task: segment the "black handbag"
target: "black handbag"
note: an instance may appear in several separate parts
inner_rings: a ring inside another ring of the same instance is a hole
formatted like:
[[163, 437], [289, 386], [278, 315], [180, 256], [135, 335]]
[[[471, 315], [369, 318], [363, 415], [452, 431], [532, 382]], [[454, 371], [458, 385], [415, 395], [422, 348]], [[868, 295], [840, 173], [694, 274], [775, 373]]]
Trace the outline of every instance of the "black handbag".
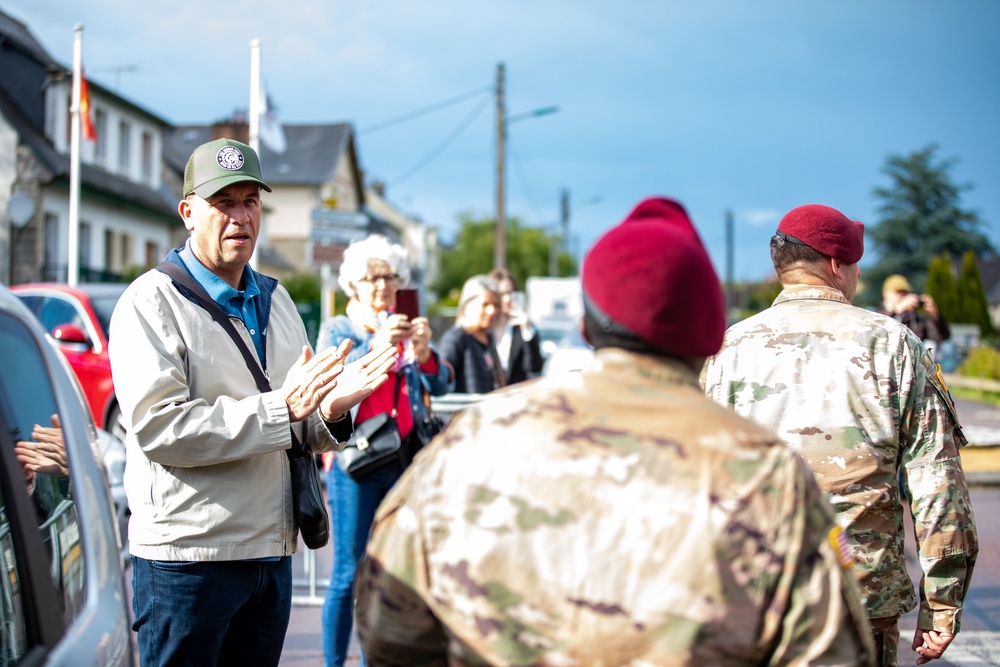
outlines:
[[315, 550], [320, 549], [328, 543], [330, 535], [330, 521], [322, 495], [318, 470], [314, 456], [299, 442], [293, 431], [292, 436], [292, 447], [288, 451], [293, 501], [293, 513], [304, 543], [309, 548]]
[[[315, 550], [327, 545], [330, 535], [330, 519], [322, 496], [318, 470], [314, 457], [299, 440], [293, 428], [291, 432], [292, 446], [286, 452], [289, 462], [294, 517], [303, 540], [308, 548]], [[261, 392], [271, 392], [272, 388], [261, 368], [229, 319], [215, 301], [211, 299], [199, 283], [182, 268], [176, 264], [165, 261], [156, 267], [171, 278], [175, 284], [191, 295], [202, 308], [209, 312], [230, 336], [239, 349]]]
[[[398, 460], [404, 467], [407, 462], [404, 457], [403, 443], [395, 417], [387, 413], [380, 413], [369, 418], [357, 425], [352, 436], [344, 448], [334, 454], [337, 464], [343, 472], [356, 481], [362, 480], [378, 470]], [[401, 382], [400, 375], [397, 375], [393, 406], [398, 404]]]

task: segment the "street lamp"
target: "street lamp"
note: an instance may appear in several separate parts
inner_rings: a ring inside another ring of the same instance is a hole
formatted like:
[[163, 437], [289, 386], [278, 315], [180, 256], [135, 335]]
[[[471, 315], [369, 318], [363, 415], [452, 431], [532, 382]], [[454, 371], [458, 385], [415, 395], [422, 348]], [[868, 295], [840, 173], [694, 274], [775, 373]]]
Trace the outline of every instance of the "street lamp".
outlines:
[[552, 114], [558, 111], [558, 106], [551, 106], [516, 114], [506, 118], [504, 99], [504, 64], [499, 62], [497, 70], [497, 85], [496, 89], [497, 109], [497, 147], [496, 170], [496, 219], [494, 268], [506, 268], [505, 214], [505, 150], [507, 126], [511, 123], [526, 119]]

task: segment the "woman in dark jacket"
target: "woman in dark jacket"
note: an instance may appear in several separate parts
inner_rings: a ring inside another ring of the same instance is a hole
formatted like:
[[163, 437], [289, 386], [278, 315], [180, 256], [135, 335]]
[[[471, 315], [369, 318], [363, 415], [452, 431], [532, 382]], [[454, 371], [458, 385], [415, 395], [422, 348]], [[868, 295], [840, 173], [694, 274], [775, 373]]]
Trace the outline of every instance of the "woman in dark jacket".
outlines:
[[455, 393], [484, 394], [505, 385], [504, 374], [493, 342], [492, 329], [500, 308], [499, 290], [497, 284], [486, 275], [476, 275], [465, 282], [460, 296], [456, 324], [443, 335], [438, 346], [442, 355], [455, 371]]

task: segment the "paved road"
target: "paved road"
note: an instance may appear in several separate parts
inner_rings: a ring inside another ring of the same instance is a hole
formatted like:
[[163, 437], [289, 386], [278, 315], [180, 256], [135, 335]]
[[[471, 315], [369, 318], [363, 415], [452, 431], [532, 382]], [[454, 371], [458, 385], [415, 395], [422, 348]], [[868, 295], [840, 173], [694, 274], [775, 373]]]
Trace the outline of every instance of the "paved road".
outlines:
[[971, 444], [978, 446], [995, 446], [1000, 445], [1000, 409], [992, 406], [963, 399], [955, 399], [956, 408], [965, 433]]

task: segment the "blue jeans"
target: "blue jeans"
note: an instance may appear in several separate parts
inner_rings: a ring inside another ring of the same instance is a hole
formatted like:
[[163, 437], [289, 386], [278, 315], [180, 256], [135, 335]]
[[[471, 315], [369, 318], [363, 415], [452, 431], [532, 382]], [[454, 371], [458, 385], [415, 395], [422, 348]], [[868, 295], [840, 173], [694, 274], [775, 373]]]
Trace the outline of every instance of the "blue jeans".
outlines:
[[146, 667], [173, 665], [278, 665], [290, 616], [292, 587], [291, 558], [286, 556], [277, 560], [181, 562], [147, 560], [133, 556], [133, 608], [141, 666]]
[[[341, 667], [346, 659], [353, 621], [353, 588], [357, 564], [364, 552], [375, 510], [402, 473], [401, 464], [394, 463], [379, 470], [359, 482], [342, 472], [335, 461], [327, 474], [328, 500], [331, 509], [333, 561], [330, 583], [327, 589], [322, 614], [324, 655], [327, 667]], [[362, 654], [361, 665], [366, 665]]]

